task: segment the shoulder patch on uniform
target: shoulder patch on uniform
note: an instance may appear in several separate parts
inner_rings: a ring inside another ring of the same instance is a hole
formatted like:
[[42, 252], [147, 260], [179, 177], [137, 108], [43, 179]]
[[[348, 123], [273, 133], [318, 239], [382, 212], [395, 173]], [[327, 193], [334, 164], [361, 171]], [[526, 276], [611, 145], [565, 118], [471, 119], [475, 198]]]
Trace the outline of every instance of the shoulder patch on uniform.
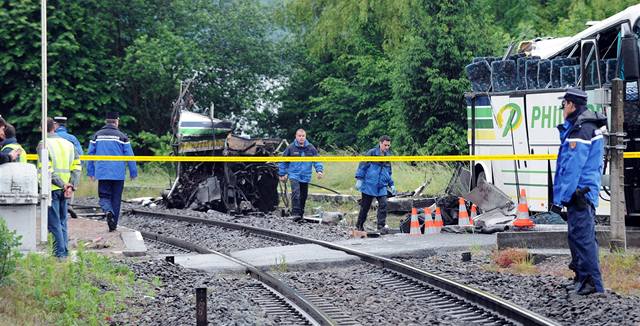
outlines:
[[571, 149], [575, 149], [577, 145], [577, 142], [573, 141], [571, 141], [569, 142], [569, 146]]

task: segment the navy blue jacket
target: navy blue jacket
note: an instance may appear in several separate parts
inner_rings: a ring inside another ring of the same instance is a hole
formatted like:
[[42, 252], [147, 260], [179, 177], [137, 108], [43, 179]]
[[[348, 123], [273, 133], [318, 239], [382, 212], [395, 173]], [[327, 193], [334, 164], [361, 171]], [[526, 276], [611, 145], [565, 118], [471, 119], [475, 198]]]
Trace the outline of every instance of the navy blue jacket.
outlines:
[[55, 131], [55, 133], [59, 135], [60, 137], [69, 141], [73, 144], [75, 149], [78, 153], [79, 155], [83, 155], [84, 153], [81, 145], [77, 138], [73, 135], [69, 134], [65, 126], [59, 126]]
[[[134, 156], [128, 137], [123, 133], [113, 124], [107, 124], [102, 128], [91, 138], [87, 155], [131, 156]], [[88, 161], [87, 166], [87, 176], [94, 177], [98, 180], [125, 180], [126, 165], [128, 165], [131, 179], [137, 177], [137, 172], [136, 163], [133, 161], [124, 162], [126, 161]]]
[[[394, 186], [394, 182], [392, 178], [392, 170], [390, 162], [361, 162], [359, 165], [355, 175], [355, 179], [361, 179], [363, 182], [362, 186], [360, 190], [361, 192], [371, 196], [387, 196], [387, 186]], [[390, 150], [385, 153], [381, 153], [379, 146], [376, 147], [371, 149], [366, 154], [366, 156], [388, 156], [392, 155]]]
[[[323, 172], [323, 164], [320, 162], [281, 162], [279, 165], [279, 175], [283, 176], [288, 174], [288, 178], [304, 183], [308, 183], [311, 181], [312, 171], [312, 166], [315, 167], [316, 172]], [[313, 145], [306, 140], [305, 141], [304, 145], [300, 146], [296, 140], [288, 146], [283, 153], [283, 156], [318, 156], [318, 151]]]
[[582, 108], [569, 115], [563, 124], [558, 126], [561, 144], [558, 155], [553, 190], [553, 205], [567, 206], [572, 196], [578, 188], [582, 189], [588, 186], [591, 191], [584, 195], [594, 206], [598, 207], [599, 192], [603, 169], [604, 141], [601, 128], [607, 121], [604, 115]]

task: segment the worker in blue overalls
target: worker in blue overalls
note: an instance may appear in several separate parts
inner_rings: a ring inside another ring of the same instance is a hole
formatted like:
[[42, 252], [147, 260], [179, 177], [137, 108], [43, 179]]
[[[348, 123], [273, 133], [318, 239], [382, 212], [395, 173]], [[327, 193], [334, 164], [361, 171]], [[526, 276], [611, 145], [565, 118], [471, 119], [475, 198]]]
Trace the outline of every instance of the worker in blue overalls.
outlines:
[[558, 126], [560, 133], [560, 143], [553, 189], [553, 204], [550, 210], [559, 214], [563, 206], [567, 208], [568, 240], [572, 256], [570, 267], [577, 274], [574, 279], [576, 292], [582, 296], [596, 292], [605, 292], [599, 267], [598, 246], [595, 235], [595, 209], [598, 205], [599, 193], [603, 168], [603, 162], [604, 142], [602, 133], [607, 121], [605, 115], [587, 110], [587, 93], [579, 89], [568, 89], [562, 99], [563, 115], [565, 119], [564, 123]]

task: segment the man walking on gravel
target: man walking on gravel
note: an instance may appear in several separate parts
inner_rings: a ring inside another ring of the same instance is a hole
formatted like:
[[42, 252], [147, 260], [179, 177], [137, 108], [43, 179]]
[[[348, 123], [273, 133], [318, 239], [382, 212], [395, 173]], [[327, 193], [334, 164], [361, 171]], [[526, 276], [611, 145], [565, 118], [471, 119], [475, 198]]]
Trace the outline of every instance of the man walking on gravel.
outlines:
[[[319, 180], [323, 177], [323, 164], [320, 162], [281, 162], [279, 165], [279, 173], [280, 181], [286, 182], [287, 178], [290, 180], [291, 188], [291, 196], [293, 221], [299, 222], [303, 219], [308, 192], [308, 187], [311, 180], [312, 172], [312, 165], [315, 169]], [[311, 143], [306, 140], [306, 132], [302, 129], [296, 130], [295, 140], [283, 151], [283, 156], [295, 156], [299, 157], [318, 156], [318, 151]]]
[[600, 184], [603, 167], [604, 142], [601, 128], [606, 125], [606, 117], [601, 114], [587, 110], [587, 93], [579, 89], [568, 89], [562, 100], [563, 115], [565, 119], [564, 123], [558, 126], [561, 144], [559, 150], [553, 189], [553, 204], [550, 211], [560, 214], [563, 206], [567, 208], [568, 240], [572, 258], [570, 267], [576, 274], [574, 280], [576, 294], [585, 295], [597, 292], [605, 292], [599, 267], [598, 246], [595, 236], [595, 209], [598, 205]]
[[[377, 222], [377, 228], [381, 234], [387, 234], [389, 230], [386, 225], [387, 207], [387, 196], [389, 191], [395, 195], [396, 190], [392, 176], [392, 170], [390, 162], [361, 162], [359, 165], [355, 175], [356, 181], [356, 187], [362, 194], [358, 219], [356, 225], [357, 230], [363, 231], [368, 212], [374, 198], [378, 201]], [[380, 137], [378, 146], [369, 150], [365, 155], [368, 156], [391, 156], [390, 150], [391, 138], [387, 135]]]
[[[73, 144], [76, 152], [79, 155], [83, 155], [84, 153], [81, 145], [77, 138], [73, 135], [69, 133], [66, 127], [67, 117], [61, 116], [57, 116], [53, 118], [55, 123], [55, 133], [59, 136], [67, 140]], [[77, 215], [71, 207], [68, 208], [69, 213], [72, 218], [77, 218]], [[70, 205], [74, 203], [74, 198], [72, 194], [72, 197], [67, 201]]]
[[[81, 171], [79, 156], [74, 149], [73, 144], [66, 140], [55, 134], [54, 122], [52, 118], [47, 118], [47, 148], [49, 159], [49, 164], [48, 168], [51, 179], [51, 205], [48, 209], [48, 231], [53, 234], [54, 242], [54, 255], [59, 258], [65, 259], [69, 255], [67, 245], [68, 241], [67, 222], [67, 199], [70, 198], [77, 185]], [[38, 153], [41, 153], [42, 142], [38, 146]], [[42, 157], [40, 157], [38, 163], [39, 167], [41, 165]]]
[[[126, 173], [126, 166], [128, 165], [131, 181], [137, 177], [137, 169], [135, 161], [88, 161], [87, 168], [87, 174], [91, 181], [98, 180], [99, 203], [101, 208], [106, 215], [109, 231], [112, 232], [116, 230], [120, 213], [121, 201]], [[118, 129], [119, 123], [119, 114], [116, 112], [107, 112], [106, 119], [106, 125], [93, 135], [89, 143], [88, 155], [129, 156], [135, 156], [128, 138], [125, 134]]]

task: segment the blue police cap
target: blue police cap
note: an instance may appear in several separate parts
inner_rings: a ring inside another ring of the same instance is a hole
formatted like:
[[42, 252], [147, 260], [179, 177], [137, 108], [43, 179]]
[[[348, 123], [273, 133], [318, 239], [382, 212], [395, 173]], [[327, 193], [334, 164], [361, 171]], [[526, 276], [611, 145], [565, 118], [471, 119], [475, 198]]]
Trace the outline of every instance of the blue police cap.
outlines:
[[567, 100], [579, 105], [583, 105], [587, 103], [587, 99], [588, 97], [586, 92], [580, 89], [576, 88], [569, 88], [564, 95], [558, 98], [558, 99], [562, 99]]
[[114, 111], [107, 111], [105, 116], [107, 120], [108, 119], [119, 119], [119, 113]]

